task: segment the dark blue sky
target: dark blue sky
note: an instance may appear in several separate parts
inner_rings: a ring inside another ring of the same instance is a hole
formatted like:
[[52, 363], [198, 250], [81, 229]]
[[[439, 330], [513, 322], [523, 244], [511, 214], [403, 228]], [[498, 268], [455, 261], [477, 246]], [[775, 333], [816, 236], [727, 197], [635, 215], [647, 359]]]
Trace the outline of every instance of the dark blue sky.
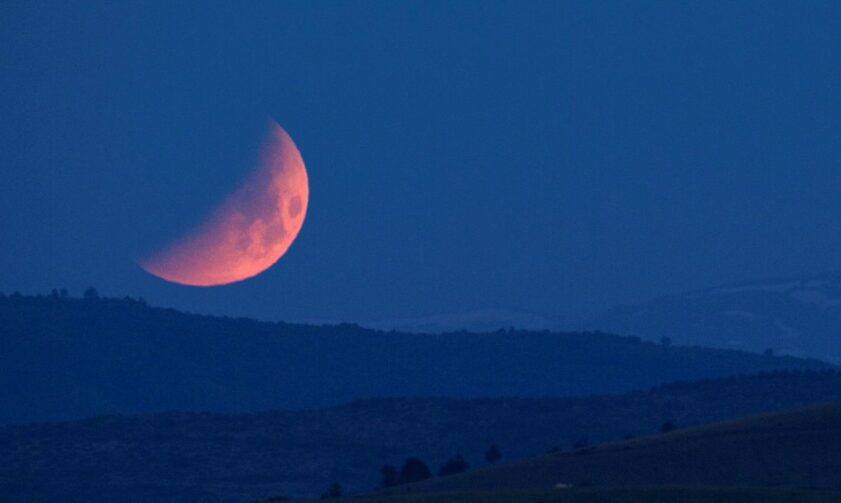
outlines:
[[[4, 2], [0, 14], [0, 291], [42, 292], [64, 285], [77, 294], [89, 284], [109, 295], [144, 295], [152, 304], [272, 319], [375, 319], [484, 308], [508, 308], [569, 317], [662, 293], [769, 276], [796, 275], [841, 269], [841, 2], [551, 2], [321, 2], [171, 6], [166, 1], [153, 8], [118, 1], [99, 4]], [[310, 212], [298, 241], [277, 265], [257, 278], [227, 287], [200, 289], [169, 284], [141, 272], [134, 260], [201, 220], [247, 173], [267, 117], [275, 118], [293, 136], [308, 166], [311, 186]]]

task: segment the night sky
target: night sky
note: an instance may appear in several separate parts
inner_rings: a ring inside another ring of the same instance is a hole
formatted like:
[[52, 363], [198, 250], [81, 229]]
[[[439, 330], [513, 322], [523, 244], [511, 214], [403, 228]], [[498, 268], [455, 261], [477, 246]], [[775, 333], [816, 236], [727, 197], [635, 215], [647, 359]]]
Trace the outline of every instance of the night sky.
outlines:
[[[489, 308], [524, 310], [567, 319], [660, 294], [758, 278], [820, 273], [841, 268], [841, 2], [280, 2], [141, 6], [130, 2], [2, 2], [0, 15], [0, 292], [42, 293], [63, 286], [76, 295], [91, 284], [108, 296], [144, 296], [151, 304], [202, 312], [292, 320], [370, 320]], [[167, 283], [142, 271], [136, 262], [202, 220], [248, 174], [269, 117], [282, 125], [296, 142], [309, 170], [310, 204], [303, 230], [285, 257], [259, 277], [226, 287], [194, 288]]]

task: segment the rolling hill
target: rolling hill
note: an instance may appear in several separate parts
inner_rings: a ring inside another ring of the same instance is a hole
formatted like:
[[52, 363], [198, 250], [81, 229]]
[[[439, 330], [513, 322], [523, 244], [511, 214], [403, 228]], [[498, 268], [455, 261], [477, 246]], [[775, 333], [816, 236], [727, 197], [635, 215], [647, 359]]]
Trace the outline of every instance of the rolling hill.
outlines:
[[80, 299], [13, 295], [0, 297], [0, 423], [70, 419], [102, 414], [137, 413], [182, 410], [225, 412], [249, 412], [257, 410], [322, 407], [368, 397], [432, 396], [463, 398], [490, 396], [565, 396], [626, 392], [676, 380], [691, 380], [785, 369], [824, 369], [830, 366], [817, 360], [764, 356], [729, 350], [666, 346], [610, 334], [535, 332], [510, 330], [485, 333], [412, 334], [371, 330], [354, 325], [315, 326], [191, 315], [168, 309], [153, 308], [133, 299]]
[[364, 400], [326, 409], [231, 415], [177, 412], [150, 415], [110, 416], [67, 422], [20, 425], [0, 427], [0, 493], [6, 502], [61, 501], [65, 503], [104, 503], [114, 501], [165, 503], [205, 501], [246, 501], [275, 495], [316, 496], [337, 479], [348, 493], [367, 492], [378, 486], [382, 464], [399, 465], [407, 456], [419, 456], [435, 471], [451, 456], [461, 453], [472, 467], [484, 466], [483, 453], [493, 441], [501, 448], [504, 461], [522, 459], [554, 449], [568, 450], [579, 444], [594, 444], [657, 432], [666, 419], [684, 427], [770, 411], [841, 400], [841, 371], [815, 372], [785, 372], [661, 386], [648, 391], [620, 395], [539, 399], [505, 398], [465, 400], [418, 398]]
[[557, 490], [507, 492], [439, 493], [377, 495], [353, 499], [359, 503], [679, 503], [841, 503], [841, 492], [816, 490], [755, 488], [695, 488], [667, 487], [662, 488], [569, 488]]
[[427, 481], [394, 489], [401, 492], [504, 491], [547, 489], [560, 485], [629, 487], [634, 486], [746, 487], [759, 486], [840, 489], [841, 455], [841, 402], [679, 430], [663, 434], [548, 455], [515, 463]]

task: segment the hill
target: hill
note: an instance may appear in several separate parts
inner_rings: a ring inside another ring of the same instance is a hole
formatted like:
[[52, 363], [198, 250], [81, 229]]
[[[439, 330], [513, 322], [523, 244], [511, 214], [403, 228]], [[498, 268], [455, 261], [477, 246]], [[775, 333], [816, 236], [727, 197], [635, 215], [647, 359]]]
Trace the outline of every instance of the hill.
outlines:
[[669, 336], [676, 344], [712, 346], [758, 352], [769, 349], [776, 353], [807, 357], [817, 357], [841, 364], [841, 273], [801, 278], [759, 281], [718, 287], [662, 297], [640, 304], [615, 308], [589, 321], [586, 326], [634, 335], [653, 340]]
[[362, 503], [570, 503], [751, 503], [841, 503], [841, 492], [795, 489], [739, 488], [568, 488], [561, 490], [506, 492], [489, 493], [485, 492], [469, 493], [435, 493], [395, 495], [380, 495], [358, 498], [353, 500]]
[[0, 428], [0, 492], [6, 502], [61, 501], [65, 503], [104, 503], [114, 501], [161, 503], [205, 501], [244, 501], [276, 495], [303, 496], [318, 495], [337, 479], [348, 493], [367, 492], [378, 486], [382, 464], [399, 465], [407, 456], [419, 456], [435, 471], [451, 456], [461, 453], [472, 467], [484, 466], [483, 453], [493, 441], [499, 446], [506, 461], [538, 455], [555, 448], [565, 450], [581, 444], [593, 444], [655, 433], [666, 420], [686, 426], [811, 404], [841, 400], [841, 371], [790, 372], [669, 385], [623, 395], [539, 399], [507, 398], [467, 400], [439, 399], [383, 399], [359, 401], [338, 407], [304, 411], [282, 411], [234, 415], [186, 413], [101, 417], [69, 422], [9, 426]]
[[606, 486], [749, 486], [775, 486], [841, 489], [841, 455], [841, 402], [679, 430], [664, 434], [549, 455], [504, 466], [494, 467], [399, 488], [400, 492], [505, 491], [552, 488], [558, 484]]
[[829, 365], [815, 360], [764, 356], [729, 350], [662, 346], [634, 338], [598, 333], [567, 333], [512, 331], [485, 333], [412, 334], [369, 330], [355, 325], [315, 326], [191, 315], [168, 309], [153, 308], [133, 299], [79, 299], [12, 295], [0, 297], [0, 423], [78, 418], [100, 414], [157, 412], [176, 409], [239, 412], [283, 408], [323, 407], [366, 397], [433, 396], [465, 398], [487, 396], [566, 396], [625, 392], [677, 380], [691, 380], [784, 369], [824, 369]]
[[381, 330], [394, 330], [403, 332], [424, 333], [434, 333], [451, 332], [463, 330], [473, 332], [487, 332], [511, 328], [534, 331], [547, 330], [558, 330], [562, 327], [560, 322], [537, 314], [498, 309], [486, 309], [463, 312], [441, 314], [422, 317], [390, 320], [382, 320], [360, 323], [363, 327]]

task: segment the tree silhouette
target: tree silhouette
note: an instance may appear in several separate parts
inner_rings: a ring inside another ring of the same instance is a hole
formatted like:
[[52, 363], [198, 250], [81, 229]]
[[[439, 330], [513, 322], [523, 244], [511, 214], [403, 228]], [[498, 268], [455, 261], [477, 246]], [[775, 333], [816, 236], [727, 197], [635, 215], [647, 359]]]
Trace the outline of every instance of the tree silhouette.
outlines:
[[89, 300], [98, 300], [99, 298], [99, 294], [97, 290], [92, 286], [86, 289], [83, 294], [84, 299]]
[[461, 455], [457, 455], [448, 460], [444, 465], [442, 465], [439, 471], [439, 476], [446, 476], [466, 472], [469, 466]]
[[381, 481], [381, 487], [385, 488], [394, 486], [399, 484], [399, 474], [397, 469], [392, 465], [384, 465], [381, 469], [382, 478]]
[[494, 444], [495, 445], [491, 445], [485, 453], [485, 458], [487, 462], [493, 465], [501, 459], [502, 455], [498, 447]]
[[411, 457], [406, 459], [400, 473], [399, 480], [399, 484], [404, 484], [416, 482], [427, 479], [431, 477], [431, 472], [425, 463], [417, 458]]
[[321, 495], [321, 500], [328, 499], [342, 498], [342, 490], [341, 485], [337, 482], [333, 482], [330, 486], [326, 492]]
[[676, 429], [676, 425], [670, 420], [666, 420], [661, 426], [660, 432], [665, 433], [672, 431]]

